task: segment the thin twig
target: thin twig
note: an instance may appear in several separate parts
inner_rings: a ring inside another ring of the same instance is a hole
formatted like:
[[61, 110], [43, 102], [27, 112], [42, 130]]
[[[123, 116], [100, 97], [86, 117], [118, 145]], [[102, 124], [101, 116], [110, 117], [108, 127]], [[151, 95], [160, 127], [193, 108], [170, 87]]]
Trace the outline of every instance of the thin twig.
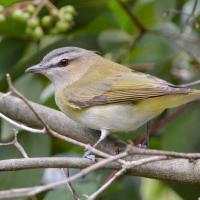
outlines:
[[0, 97], [0, 100], [7, 97], [8, 96], [12, 94], [13, 93], [9, 91], [9, 92], [6, 93]]
[[200, 153], [182, 153], [170, 151], [166, 151], [146, 149], [142, 149], [132, 145], [129, 145], [127, 149], [127, 151], [128, 151], [130, 155], [143, 155], [160, 156], [167, 156], [169, 158], [181, 158], [185, 159], [194, 160], [200, 159]]
[[24, 158], [28, 158], [28, 155], [23, 147], [18, 141], [17, 134], [18, 136], [18, 130], [14, 129], [13, 132], [14, 130], [14, 137], [12, 141], [4, 143], [0, 143], [0, 146], [5, 146], [14, 145]]
[[117, 0], [118, 3], [121, 7], [127, 14], [130, 18], [131, 20], [134, 24], [138, 28], [140, 32], [145, 32], [149, 31], [147, 29], [140, 21], [130, 10], [125, 3], [120, 0]]
[[110, 186], [117, 178], [121, 176], [125, 173], [127, 169], [125, 168], [123, 168], [121, 169], [114, 174], [108, 181], [104, 184], [95, 192], [88, 197], [87, 200], [95, 200], [97, 197], [98, 196]]
[[191, 12], [185, 22], [184, 28], [183, 26], [181, 33], [182, 32], [184, 35], [184, 32], [188, 29], [186, 28], [190, 26], [190, 21], [194, 14], [197, 7], [198, 0], [194, 0], [194, 4], [192, 8]]
[[52, 10], [54, 9], [58, 11], [58, 9], [51, 1], [47, 0], [46, 1], [46, 3], [45, 1], [47, 8], [50, 8], [48, 9]]
[[33, 108], [28, 101], [21, 93], [17, 91], [15, 87], [13, 86], [10, 75], [8, 74], [6, 74], [7, 80], [9, 86], [9, 90], [16, 96], [23, 100], [24, 102], [30, 109], [34, 114], [36, 117], [42, 124], [47, 131], [48, 131], [49, 127], [47, 125], [39, 115]]
[[14, 134], [15, 136], [14, 137], [13, 144], [18, 150], [24, 158], [29, 158], [29, 157], [22, 145], [18, 142], [18, 137], [17, 139], [18, 133], [18, 131], [16, 130], [14, 130]]
[[38, 4], [36, 9], [32, 16], [31, 15], [32, 18], [36, 17], [44, 6], [46, 1], [47, 0], [40, 0], [39, 4]]
[[[180, 15], [191, 16], [191, 13], [187, 13], [179, 10], [174, 9], [170, 9], [166, 11], [165, 14], [165, 15], [169, 15], [170, 13], [179, 15], [180, 13]], [[194, 17], [195, 17], [195, 16], [194, 15]]]
[[176, 118], [188, 109], [191, 105], [191, 103], [187, 103], [189, 104], [186, 104], [177, 109], [176, 111], [171, 114], [170, 114], [162, 119], [161, 119], [156, 123], [151, 126], [149, 130], [149, 135], [151, 136], [157, 132], [158, 130], [171, 121]]
[[110, 186], [117, 178], [121, 176], [125, 173], [126, 173], [127, 170], [133, 167], [139, 166], [144, 164], [160, 160], [166, 159], [168, 157], [164, 156], [153, 156], [155, 157], [146, 158], [133, 161], [125, 163], [122, 167], [122, 169], [118, 171], [104, 184], [99, 188], [96, 192], [89, 196], [87, 200], [95, 200], [97, 197], [98, 196]]
[[44, 129], [35, 129], [27, 126], [21, 123], [15, 121], [9, 118], [1, 113], [0, 114], [0, 118], [4, 119], [4, 120], [18, 128], [19, 130], [23, 130], [34, 133], [42, 133], [42, 134], [46, 132], [46, 130]]
[[102, 160], [97, 163], [93, 164], [93, 165], [86, 168], [82, 170], [78, 173], [72, 176], [67, 179], [48, 184], [47, 185], [30, 187], [26, 188], [21, 188], [8, 190], [0, 191], [0, 199], [2, 199], [14, 197], [27, 197], [35, 195], [40, 193], [51, 189], [64, 184], [77, 180], [77, 179], [82, 177], [95, 170], [96, 170], [109, 163], [119, 159], [122, 158], [126, 157], [128, 155], [126, 151], [115, 156], [110, 157]]
[[180, 87], [188, 87], [200, 84], [200, 80], [197, 80], [189, 83], [178, 85]]
[[[71, 182], [68, 182], [66, 183], [67, 187], [72, 195], [72, 198], [75, 200], [79, 200], [78, 196]], [[65, 169], [63, 168], [61, 168], [61, 171], [65, 178], [66, 179], [70, 178], [69, 177], [69, 169], [68, 168], [66, 169], [67, 171], [65, 174]]]

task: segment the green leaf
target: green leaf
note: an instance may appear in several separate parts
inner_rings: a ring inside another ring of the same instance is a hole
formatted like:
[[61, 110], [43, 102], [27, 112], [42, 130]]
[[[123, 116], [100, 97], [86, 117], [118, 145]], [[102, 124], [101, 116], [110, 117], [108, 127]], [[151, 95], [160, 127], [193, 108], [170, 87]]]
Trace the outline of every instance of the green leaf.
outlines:
[[100, 34], [98, 39], [99, 45], [104, 51], [109, 52], [115, 57], [124, 53], [125, 49], [128, 49], [130, 45], [131, 44], [133, 39], [129, 34], [124, 31], [114, 30], [109, 29], [104, 31]]
[[200, 134], [199, 135], [200, 125], [199, 121], [200, 117], [200, 107], [198, 102], [193, 104], [192, 104], [190, 108], [189, 108], [184, 112], [172, 121], [164, 126], [162, 130], [163, 137], [162, 140], [162, 149], [174, 151], [191, 152], [192, 152], [200, 150], [199, 146]]
[[24, 0], [0, 0], [0, 4], [4, 5], [5, 6], [11, 6], [11, 5], [16, 3], [26, 1]]
[[[135, 24], [130, 18], [129, 16], [124, 10], [121, 6], [116, 0], [112, 0], [111, 2], [110, 0], [109, 7], [113, 13], [114, 18], [113, 20], [117, 21], [119, 25], [118, 24], [119, 28], [122, 28], [132, 34], [137, 33], [138, 31], [138, 30]], [[130, 10], [131, 11], [133, 5], [128, 5], [128, 7]]]
[[62, 188], [58, 189], [54, 189], [54, 190], [48, 192], [45, 196], [43, 200], [56, 200], [54, 199], [59, 200], [67, 200], [65, 199], [69, 200], [73, 200], [71, 193], [69, 192], [67, 188]]
[[132, 10], [132, 12], [145, 27], [148, 28], [153, 29], [151, 28], [155, 27], [157, 21], [156, 20], [155, 12], [154, 11], [155, 1], [147, 1], [145, 2], [139, 1], [138, 0]]
[[20, 39], [7, 38], [5, 38], [1, 40], [0, 45], [0, 73], [4, 74], [9, 72], [13, 66], [14, 65], [18, 62], [21, 57], [22, 57], [23, 53], [24, 52], [27, 45], [27, 42], [19, 40]]
[[[91, 174], [90, 174], [87, 176], [78, 180], [77, 181], [72, 183], [74, 190], [75, 188], [76, 194], [81, 198], [79, 199], [83, 200], [85, 199], [85, 195], [87, 196], [91, 194], [97, 190], [98, 188], [99, 182], [96, 177], [100, 176], [99, 175], [95, 176], [94, 174], [98, 174], [95, 172]], [[66, 199], [73, 200], [72, 195], [69, 190], [65, 185], [62, 186], [57, 188], [47, 193], [44, 199], [45, 200], [52, 200], [56, 197], [57, 200], [61, 200]], [[93, 180], [97, 179], [96, 180], [96, 181]]]
[[174, 11], [176, 8], [176, 0], [166, 0], [168, 1], [162, 0], [158, 0], [160, 1], [155, 1], [155, 11], [157, 20], [163, 22], [165, 20], [170, 20], [174, 15], [174, 13], [170, 13], [169, 16], [165, 16], [166, 12]]
[[177, 50], [175, 45], [173, 44], [175, 43], [171, 43], [166, 39], [164, 37], [148, 33], [147, 32], [142, 38], [136, 45], [135, 47], [130, 53], [125, 61], [127, 63], [148, 63], [159, 64], [164, 62], [171, 58]]
[[143, 195], [144, 199], [153, 200], [155, 200], [155, 198], [161, 200], [166, 200], [166, 195], [168, 199], [173, 200], [182, 200], [182, 198], [177, 194], [169, 187], [164, 183], [158, 180], [155, 180], [146, 178], [142, 178], [141, 188], [141, 192]]
[[40, 103], [40, 95], [42, 91], [43, 87], [41, 80], [39, 80], [36, 76], [29, 74], [25, 74], [15, 81], [15, 84], [14, 84], [17, 90], [20, 92], [30, 100], [36, 102]]
[[143, 199], [141, 195], [139, 190], [140, 188], [140, 178], [129, 176], [125, 176], [122, 178], [118, 179], [114, 182], [112, 184], [105, 192], [101, 194], [102, 199], [107, 200], [123, 200], [121, 199], [130, 200], [141, 200]]

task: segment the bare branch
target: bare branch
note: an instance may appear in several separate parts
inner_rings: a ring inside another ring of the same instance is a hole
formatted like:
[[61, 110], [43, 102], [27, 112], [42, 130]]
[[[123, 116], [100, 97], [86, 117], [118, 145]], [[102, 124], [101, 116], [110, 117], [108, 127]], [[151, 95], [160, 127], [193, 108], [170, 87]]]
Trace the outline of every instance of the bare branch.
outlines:
[[24, 158], [29, 158], [29, 157], [22, 145], [18, 142], [18, 137], [17, 139], [18, 131], [16, 130], [14, 130], [14, 133], [15, 137], [13, 141], [13, 144], [18, 150]]
[[179, 87], [188, 87], [200, 84], [200, 80], [198, 80], [188, 83], [179, 85]]
[[136, 147], [132, 145], [129, 145], [127, 149], [128, 153], [131, 155], [143, 155], [160, 156], [167, 156], [173, 158], [182, 158], [192, 160], [200, 159], [200, 153], [182, 153], [170, 151], [165, 151], [150, 149], [144, 149]]
[[3, 146], [14, 145], [24, 158], [28, 158], [28, 156], [26, 152], [23, 147], [18, 141], [17, 134], [18, 136], [18, 131], [14, 129], [13, 132], [14, 130], [14, 137], [12, 141], [4, 143], [0, 143], [0, 146]]
[[[48, 184], [47, 185], [31, 187], [27, 188], [23, 188], [15, 189], [0, 191], [0, 199], [15, 197], [25, 197], [32, 196], [37, 194], [48, 190], [67, 183], [74, 181], [83, 176], [97, 169], [98, 169], [111, 162], [127, 156], [128, 155], [127, 152], [125, 152], [118, 155], [105, 159], [102, 160], [82, 170], [78, 173], [72, 176], [67, 179]], [[125, 170], [121, 171], [117, 177], [116, 175], [116, 178], [123, 173], [128, 169], [133, 166], [138, 166], [143, 164], [146, 162], [154, 161], [158, 160], [158, 157], [151, 157], [153, 158], [148, 158], [136, 160], [131, 162], [127, 162], [123, 165], [122, 169], [126, 169]], [[167, 158], [166, 157], [162, 156], [159, 156], [159, 159]], [[115, 180], [114, 178], [113, 182]]]
[[[175, 181], [196, 184], [194, 183], [200, 184], [200, 160], [191, 160], [180, 158], [171, 159], [150, 163], [152, 164], [146, 164], [139, 167], [139, 168], [135, 167], [128, 171], [128, 175], [140, 176], [159, 179]], [[31, 158], [23, 159], [25, 158], [18, 159], [0, 160], [0, 171], [6, 171], [30, 169], [43, 168], [77, 168], [81, 169], [89, 166], [94, 163], [89, 160], [84, 158], [70, 157], [56, 157], [52, 158], [48, 157], [44, 157], [40, 158]], [[113, 169], [118, 170], [121, 168], [121, 164], [117, 162], [113, 162], [100, 167], [106, 169]], [[139, 159], [146, 158], [148, 155], [136, 155], [128, 159]], [[99, 162], [102, 159], [98, 159]]]
[[0, 114], [0, 118], [4, 119], [6, 121], [16, 127], [20, 130], [23, 130], [34, 133], [44, 133], [46, 132], [45, 129], [37, 129], [31, 128], [21, 123], [17, 122], [16, 122], [13, 120], [7, 117], [1, 113]]
[[143, 33], [148, 31], [147, 29], [140, 21], [130, 10], [125, 3], [121, 0], [117, 0], [118, 3], [121, 7], [127, 14], [130, 18], [134, 24], [139, 29], [140, 33]]
[[190, 21], [191, 19], [194, 15], [195, 11], [197, 7], [198, 0], [194, 0], [194, 4], [192, 8], [191, 12], [187, 18], [185, 22], [184, 27], [183, 27], [181, 32], [184, 34], [184, 33], [187, 29], [187, 27], [190, 27]]
[[[68, 182], [66, 183], [67, 187], [71, 193], [74, 200], [79, 200], [78, 196], [71, 182]], [[63, 168], [61, 168], [61, 171], [66, 179], [70, 178], [69, 177], [69, 170], [67, 167], [66, 171], [67, 169], [67, 174], [66, 176], [65, 169]]]
[[97, 197], [98, 196], [110, 186], [117, 178], [121, 176], [125, 173], [126, 173], [127, 170], [132, 168], [133, 167], [139, 166], [144, 164], [160, 160], [166, 159], [168, 157], [164, 156], [155, 156], [153, 157], [147, 158], [136, 160], [129, 162], [125, 163], [120, 170], [115, 173], [107, 182], [103, 185], [94, 193], [88, 197], [88, 200], [95, 200]]
[[121, 169], [114, 174], [108, 181], [104, 184], [95, 192], [86, 199], [88, 200], [94, 200], [104, 191], [119, 177], [123, 175], [126, 171], [127, 169], [125, 168], [123, 168]]
[[84, 176], [93, 171], [103, 167], [105, 165], [111, 162], [127, 156], [128, 155], [126, 151], [115, 156], [112, 156], [108, 158], [100, 160], [99, 162], [92, 165], [82, 170], [78, 173], [72, 176], [67, 179], [63, 180], [53, 183], [48, 184], [43, 186], [38, 186], [26, 188], [12, 189], [10, 190], [0, 191], [0, 199], [15, 197], [27, 197], [32, 196], [37, 194], [51, 189], [56, 187], [73, 181]]

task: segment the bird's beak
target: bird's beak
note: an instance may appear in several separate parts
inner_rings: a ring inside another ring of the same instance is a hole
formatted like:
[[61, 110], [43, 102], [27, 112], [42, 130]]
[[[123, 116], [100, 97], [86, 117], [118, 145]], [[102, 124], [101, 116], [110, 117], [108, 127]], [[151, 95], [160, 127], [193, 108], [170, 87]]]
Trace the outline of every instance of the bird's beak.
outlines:
[[35, 65], [26, 69], [25, 72], [28, 73], [37, 73], [41, 72], [44, 68], [41, 64], [36, 64], [38, 65]]

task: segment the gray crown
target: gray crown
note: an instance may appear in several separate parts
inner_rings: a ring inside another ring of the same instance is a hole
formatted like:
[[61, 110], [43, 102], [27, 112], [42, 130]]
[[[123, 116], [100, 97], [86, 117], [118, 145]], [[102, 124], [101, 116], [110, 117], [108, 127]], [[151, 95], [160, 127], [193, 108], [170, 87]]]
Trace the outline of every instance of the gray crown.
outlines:
[[60, 48], [53, 50], [49, 53], [43, 58], [43, 62], [45, 62], [49, 61], [53, 58], [54, 58], [63, 54], [67, 54], [69, 59], [74, 59], [80, 56], [86, 52], [87, 52], [89, 51], [81, 48], [75, 47], [62, 47], [64, 48]]

